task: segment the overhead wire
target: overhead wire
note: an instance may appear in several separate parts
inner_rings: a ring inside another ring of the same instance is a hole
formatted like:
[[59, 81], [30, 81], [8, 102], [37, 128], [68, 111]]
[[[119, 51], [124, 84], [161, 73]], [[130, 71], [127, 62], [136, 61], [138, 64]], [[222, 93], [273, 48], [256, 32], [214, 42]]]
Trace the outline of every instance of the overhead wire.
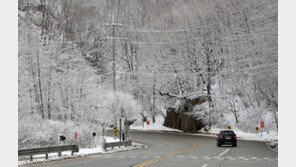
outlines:
[[[216, 21], [213, 21], [209, 23], [208, 24], [196, 27], [190, 26], [192, 27], [185, 27], [181, 29], [172, 29], [168, 30], [158, 29], [146, 29], [134, 27], [135, 28], [129, 28], [128, 31], [136, 32], [151, 33], [174, 33], [179, 32], [192, 31], [190, 30], [201, 28], [213, 24], [211, 23], [216, 23]], [[249, 5], [243, 9], [238, 11], [235, 11], [231, 12], [224, 16], [222, 17], [227, 17], [236, 13], [240, 13], [243, 12], [249, 8], [254, 9], [256, 9], [260, 7], [265, 6], [271, 2], [273, 1], [269, 0], [262, 3], [264, 1], [259, 2], [255, 2], [250, 5]], [[258, 6], [254, 6], [257, 5], [259, 5]], [[262, 4], [260, 5], [257, 4]]]
[[[227, 38], [230, 36], [226, 36], [230, 34], [226, 34], [222, 35], [217, 33], [214, 33], [210, 34], [204, 34], [198, 35], [194, 37], [189, 39], [176, 42], [142, 42], [129, 40], [126, 42], [131, 44], [138, 45], [155, 45], [159, 46], [164, 45], [176, 45], [188, 43], [191, 41], [198, 39], [201, 37], [208, 37], [216, 35], [219, 35], [219, 38]], [[265, 20], [261, 18], [254, 20], [248, 22], [255, 22], [261, 20], [261, 21]], [[273, 18], [278, 15], [270, 15], [266, 20]], [[246, 34], [240, 35], [239, 36], [249, 36], [253, 34], [251, 32], [250, 34]], [[270, 34], [274, 32], [277, 32], [277, 30], [273, 30], [275, 31], [268, 32], [265, 34]], [[272, 13], [273, 14], [277, 14], [277, 10], [276, 12]], [[234, 20], [236, 21], [231, 21], [233, 22], [238, 21], [238, 20]], [[234, 36], [238, 36], [239, 35], [235, 34]], [[229, 30], [225, 32], [230, 32]], [[201, 41], [197, 41], [195, 42], [199, 42]], [[242, 19], [238, 19], [240, 20]]]
[[260, 68], [274, 66], [279, 64], [277, 63], [272, 63], [274, 64], [270, 64], [264, 65], [256, 66], [248, 68], [241, 68], [226, 70], [211, 72], [205, 71], [189, 73], [152, 73], [134, 72], [125, 72], [117, 71], [118, 74], [131, 75], [138, 75], [155, 76], [169, 76], [186, 75], [190, 75], [207, 74], [217, 74], [221, 75], [221, 74], [230, 72], [232, 73], [236, 73], [234, 72], [239, 71], [252, 70]]

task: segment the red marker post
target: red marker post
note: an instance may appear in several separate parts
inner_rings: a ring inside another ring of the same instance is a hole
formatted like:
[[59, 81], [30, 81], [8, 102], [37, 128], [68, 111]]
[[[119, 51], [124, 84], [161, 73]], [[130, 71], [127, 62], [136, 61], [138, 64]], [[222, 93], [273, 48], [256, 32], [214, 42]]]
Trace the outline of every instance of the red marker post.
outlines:
[[264, 121], [261, 121], [260, 124], [260, 128], [264, 128]]
[[261, 121], [260, 124], [261, 133], [261, 137], [262, 137], [262, 133], [264, 126], [264, 121]]
[[75, 141], [77, 145], [77, 140], [78, 136], [77, 132], [75, 132]]

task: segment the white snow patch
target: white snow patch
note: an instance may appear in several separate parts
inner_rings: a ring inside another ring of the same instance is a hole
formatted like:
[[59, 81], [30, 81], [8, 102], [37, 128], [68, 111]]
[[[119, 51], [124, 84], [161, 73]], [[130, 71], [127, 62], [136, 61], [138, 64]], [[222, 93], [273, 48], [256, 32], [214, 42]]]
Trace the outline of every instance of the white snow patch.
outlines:
[[154, 123], [153, 124], [151, 120], [150, 122], [150, 126], [149, 124], [148, 126], [146, 122], [144, 122], [144, 126], [140, 125], [131, 125], [130, 129], [134, 130], [147, 131], [161, 131], [178, 132], [182, 132], [181, 130], [170, 128], [163, 125], [164, 120], [163, 117], [156, 117], [156, 122]]
[[178, 132], [183, 132], [181, 131], [180, 130], [166, 127], [161, 124], [156, 123], [152, 123], [147, 127], [146, 123], [145, 122], [144, 127], [142, 126], [131, 126], [132, 131], [133, 130], [148, 131], [163, 131]]

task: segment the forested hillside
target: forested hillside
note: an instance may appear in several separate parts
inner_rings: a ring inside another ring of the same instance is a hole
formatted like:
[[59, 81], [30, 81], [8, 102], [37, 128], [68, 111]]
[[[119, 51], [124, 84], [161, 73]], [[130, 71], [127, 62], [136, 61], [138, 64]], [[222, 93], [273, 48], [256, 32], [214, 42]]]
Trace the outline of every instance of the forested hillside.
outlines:
[[114, 119], [122, 118], [130, 122], [141, 121], [147, 117], [153, 122], [157, 116], [165, 117], [167, 108], [178, 108], [184, 98], [190, 99], [200, 96], [208, 97], [204, 103], [194, 106], [190, 113], [200, 120], [208, 127], [214, 126], [223, 128], [230, 125], [247, 132], [252, 131], [261, 120], [265, 121], [266, 130], [276, 131], [278, 127], [278, 9], [278, 0], [78, 0], [18, 0], [18, 101], [19, 147], [25, 147], [55, 144], [58, 133], [73, 135], [76, 131], [87, 136], [79, 143], [86, 146], [90, 131], [113, 125]]

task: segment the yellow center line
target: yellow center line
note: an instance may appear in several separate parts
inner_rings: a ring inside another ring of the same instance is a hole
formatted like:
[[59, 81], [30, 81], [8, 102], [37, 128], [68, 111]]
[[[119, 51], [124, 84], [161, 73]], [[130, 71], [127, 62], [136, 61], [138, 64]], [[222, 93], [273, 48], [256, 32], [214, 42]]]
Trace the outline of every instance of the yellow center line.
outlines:
[[[192, 142], [185, 142], [177, 140], [173, 140], [157, 138], [153, 138], [147, 137], [149, 138], [142, 138], [144, 139], [148, 139], [161, 140], [173, 142], [184, 143], [191, 145], [193, 146], [184, 150], [179, 151], [171, 153], [161, 158], [157, 158], [147, 161], [144, 162], [136, 165], [132, 167], [144, 167], [148, 165], [153, 164], [162, 160], [168, 157], [175, 156], [192, 150], [196, 148], [197, 146], [197, 144], [196, 144]], [[200, 147], [200, 143], [198, 146], [199, 147]], [[142, 137], [137, 137], [140, 138]]]
[[150, 160], [139, 164], [132, 167], [140, 167], [141, 165], [148, 164], [148, 163], [156, 161], [160, 159], [164, 159], [162, 158], [157, 158]]
[[164, 159], [165, 158], [162, 158], [155, 160], [148, 163], [143, 164], [140, 166], [138, 167], [144, 167], [148, 165], [153, 164], [160, 161]]

